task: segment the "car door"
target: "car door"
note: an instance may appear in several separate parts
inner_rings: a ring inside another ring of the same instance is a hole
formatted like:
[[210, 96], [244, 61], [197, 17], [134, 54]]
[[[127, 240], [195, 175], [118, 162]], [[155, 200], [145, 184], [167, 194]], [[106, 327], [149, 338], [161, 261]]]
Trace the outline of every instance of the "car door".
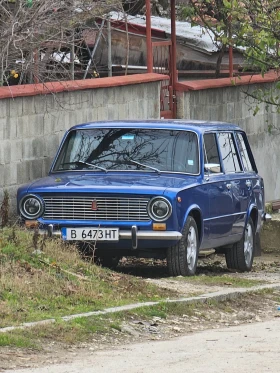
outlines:
[[[242, 218], [239, 223], [239, 225], [235, 224], [234, 229], [235, 234], [243, 234], [247, 213], [251, 202], [256, 202], [257, 206], [262, 204], [263, 198], [263, 191], [254, 161], [251, 155], [251, 150], [250, 152], [249, 145], [245, 133], [237, 131], [235, 134], [236, 141], [239, 152], [240, 158], [242, 163], [243, 171], [242, 175], [240, 175], [239, 188], [240, 210], [242, 214]], [[257, 203], [260, 199], [261, 203]], [[238, 212], [237, 208], [235, 212]]]
[[208, 236], [209, 246], [216, 247], [224, 244], [225, 238], [231, 235], [233, 220], [233, 201], [230, 180], [229, 176], [224, 174], [221, 164], [216, 135], [215, 133], [204, 133], [204, 177], [209, 203], [209, 213], [204, 220], [205, 227], [208, 227]]
[[259, 176], [257, 168], [254, 159], [246, 134], [243, 132], [239, 132], [238, 135], [242, 147], [241, 156], [242, 161], [244, 166], [244, 170], [246, 179], [246, 184], [247, 188], [251, 189], [250, 197], [252, 202], [256, 205], [259, 211], [260, 217], [264, 211], [264, 203], [265, 203], [263, 179]]
[[245, 207], [248, 197], [247, 189], [244, 189], [245, 181], [242, 164], [233, 132], [218, 132], [217, 135], [220, 152], [221, 155], [225, 179], [227, 183], [227, 187], [231, 190], [232, 202], [232, 214], [231, 218], [232, 223], [231, 236], [228, 243], [237, 241], [243, 233], [244, 221], [247, 209]]

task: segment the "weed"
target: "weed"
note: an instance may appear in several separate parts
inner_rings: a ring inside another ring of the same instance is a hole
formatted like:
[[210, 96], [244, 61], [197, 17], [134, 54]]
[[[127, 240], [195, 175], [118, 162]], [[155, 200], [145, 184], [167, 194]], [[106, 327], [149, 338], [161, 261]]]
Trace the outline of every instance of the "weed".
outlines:
[[112, 323], [111, 325], [110, 323], [110, 328], [114, 329], [118, 331], [121, 331], [122, 329], [120, 324], [118, 323]]
[[1, 204], [0, 210], [1, 224], [2, 228], [8, 226], [9, 222], [9, 217], [10, 203], [10, 199], [9, 194], [7, 190], [4, 190], [4, 195], [3, 200]]
[[164, 319], [167, 317], [168, 305], [168, 304], [163, 302], [159, 304], [154, 306], [137, 308], [136, 310], [132, 311], [131, 310], [131, 315], [135, 315], [136, 314], [139, 316], [146, 318], [159, 317]]

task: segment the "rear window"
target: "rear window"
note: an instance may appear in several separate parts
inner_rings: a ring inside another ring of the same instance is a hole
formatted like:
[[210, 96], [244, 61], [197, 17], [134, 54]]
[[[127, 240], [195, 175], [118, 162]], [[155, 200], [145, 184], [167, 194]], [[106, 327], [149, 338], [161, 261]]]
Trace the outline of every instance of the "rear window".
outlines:
[[217, 135], [221, 153], [223, 163], [225, 171], [226, 172], [230, 173], [231, 172], [240, 172], [242, 171], [241, 166], [238, 155], [234, 140], [234, 137], [232, 133], [225, 132], [225, 133], [220, 132]]
[[249, 172], [254, 171], [247, 148], [244, 137], [244, 134], [243, 134], [239, 132], [237, 134], [237, 141], [241, 157], [244, 169], [244, 171], [245, 171]]

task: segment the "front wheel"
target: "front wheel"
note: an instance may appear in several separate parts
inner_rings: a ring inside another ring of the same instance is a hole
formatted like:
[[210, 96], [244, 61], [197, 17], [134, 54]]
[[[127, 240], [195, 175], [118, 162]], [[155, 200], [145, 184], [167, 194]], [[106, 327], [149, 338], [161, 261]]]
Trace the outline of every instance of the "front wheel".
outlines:
[[254, 225], [253, 221], [251, 217], [249, 217], [242, 239], [238, 242], [234, 244], [232, 248], [227, 250], [225, 255], [226, 259], [227, 267], [230, 269], [234, 269], [242, 272], [249, 271], [253, 268], [252, 267], [255, 251], [256, 234]]
[[186, 222], [182, 232], [182, 237], [180, 241], [175, 245], [167, 249], [167, 263], [169, 274], [172, 276], [191, 276], [195, 275], [198, 260], [199, 242], [198, 232], [197, 225], [193, 217], [189, 216]]

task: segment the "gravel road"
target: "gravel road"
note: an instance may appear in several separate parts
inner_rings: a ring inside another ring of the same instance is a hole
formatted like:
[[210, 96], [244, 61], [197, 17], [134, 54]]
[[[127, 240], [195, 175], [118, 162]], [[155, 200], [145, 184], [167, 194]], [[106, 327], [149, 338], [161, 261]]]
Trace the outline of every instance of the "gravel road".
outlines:
[[[279, 372], [280, 360], [280, 320], [274, 320], [261, 323], [221, 329], [217, 330], [208, 330], [166, 341], [148, 342], [131, 345], [125, 345], [113, 350], [83, 353], [72, 361], [63, 364], [34, 369], [28, 369], [28, 373], [103, 373], [107, 372], [122, 373], [140, 373], [144, 372], [163, 373], [180, 373], [188, 371], [195, 373], [205, 372], [210, 373], [250, 373], [255, 371], [259, 373], [270, 372]], [[27, 373], [27, 370], [10, 370], [5, 373]]]

